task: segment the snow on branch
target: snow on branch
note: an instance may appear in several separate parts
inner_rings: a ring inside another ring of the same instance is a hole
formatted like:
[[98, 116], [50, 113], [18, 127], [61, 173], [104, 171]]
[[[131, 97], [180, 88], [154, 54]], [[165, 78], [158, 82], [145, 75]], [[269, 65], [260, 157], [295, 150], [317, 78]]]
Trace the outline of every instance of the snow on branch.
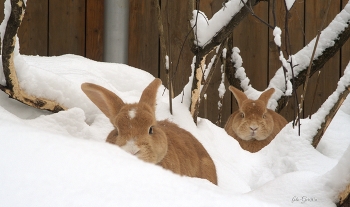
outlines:
[[328, 98], [322, 105], [315, 114], [313, 114], [309, 128], [311, 127], [311, 129], [308, 136], [310, 141], [315, 148], [318, 144], [327, 128], [340, 107], [350, 92], [350, 63], [349, 63], [338, 83], [337, 89]]
[[[193, 11], [193, 17], [190, 22], [192, 27], [195, 34], [194, 35], [196, 38], [192, 47], [192, 51], [195, 53], [198, 49], [201, 56], [210, 52], [215, 47], [222, 43], [232, 33], [233, 29], [251, 12], [245, 8], [243, 3], [241, 1], [243, 0], [232, 0], [225, 3], [222, 9], [215, 13], [212, 18], [208, 20], [204, 13], [196, 10]], [[261, 1], [265, 0], [245, 0], [243, 1], [251, 6], [257, 5]]]
[[[199, 111], [200, 100], [205, 92], [206, 83], [203, 88], [204, 92], [201, 92], [201, 84], [203, 73], [202, 69], [204, 64], [205, 58], [216, 47], [224, 42], [233, 31], [233, 28], [237, 26], [250, 11], [244, 6], [244, 2], [254, 7], [260, 0], [231, 0], [233, 1], [226, 2], [223, 8], [214, 14], [212, 18], [208, 20], [204, 13], [197, 10], [192, 11], [192, 15], [191, 26], [194, 32], [194, 36], [195, 40], [193, 41], [192, 50], [196, 57], [195, 67], [192, 84], [191, 93], [191, 99], [190, 110], [195, 123], [197, 123], [197, 118]], [[224, 49], [221, 46], [220, 50]], [[221, 54], [221, 50], [220, 52], [217, 54]]]
[[[198, 46], [202, 47], [209, 43], [212, 38], [223, 28], [227, 25], [227, 24], [232, 18], [234, 16], [239, 12], [244, 5], [240, 0], [236, 0], [234, 1], [230, 1], [226, 3], [222, 9], [215, 13], [211, 19], [209, 20], [204, 13], [199, 11], [199, 15], [197, 10], [193, 10], [193, 17], [191, 21], [190, 20], [191, 25], [194, 29], [195, 35], [197, 38], [195, 42]], [[244, 0], [245, 2], [248, 0]]]
[[[48, 110], [53, 112], [57, 112], [66, 109], [60, 105], [53, 101], [40, 98], [26, 94], [20, 86], [16, 72], [14, 60], [15, 56], [19, 54], [18, 50], [18, 46], [16, 47], [17, 34], [18, 30], [23, 18], [25, 10], [26, 5], [23, 0], [11, 0], [11, 12], [7, 22], [6, 21], [6, 17], [3, 23], [7, 25], [6, 26], [2, 43], [2, 59], [3, 71], [5, 76], [6, 82], [6, 86], [0, 85], [0, 89], [6, 93], [10, 97], [30, 106], [40, 109]], [[9, 9], [6, 3], [5, 5], [5, 10]]]
[[295, 0], [285, 0], [286, 5], [288, 10], [290, 10], [294, 4], [295, 2]]
[[[346, 6], [322, 32], [316, 49], [315, 55], [313, 59], [310, 73], [310, 77], [316, 72], [321, 69], [326, 62], [335, 54], [348, 39], [350, 36], [350, 29], [349, 25], [350, 21], [350, 2], [348, 2]], [[288, 62], [293, 62], [294, 82], [294, 87], [296, 88], [303, 84], [306, 79], [307, 69], [309, 65], [312, 53], [316, 41], [315, 37], [311, 42], [298, 52], [296, 54], [289, 57]], [[277, 71], [274, 77], [270, 81], [269, 88], [273, 87], [277, 89], [276, 92], [277, 96], [275, 99], [279, 103], [275, 102], [270, 108], [278, 112], [282, 110], [287, 103], [290, 96], [284, 96], [286, 91], [285, 90], [283, 67], [280, 67]], [[291, 66], [288, 66], [288, 71], [287, 78], [292, 79]]]

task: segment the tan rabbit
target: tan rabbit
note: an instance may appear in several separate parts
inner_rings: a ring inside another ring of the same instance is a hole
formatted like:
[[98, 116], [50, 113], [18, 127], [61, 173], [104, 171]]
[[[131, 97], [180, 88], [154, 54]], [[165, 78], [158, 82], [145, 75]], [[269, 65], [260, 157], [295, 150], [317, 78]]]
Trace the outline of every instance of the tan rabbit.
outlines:
[[250, 152], [256, 152], [267, 146], [287, 123], [286, 119], [274, 111], [266, 108], [268, 101], [276, 89], [272, 88], [262, 93], [257, 100], [251, 100], [241, 91], [237, 89], [232, 86], [229, 86], [229, 90], [233, 93], [238, 103], [239, 109], [231, 114], [225, 126], [225, 129], [228, 134], [237, 140], [242, 148]]
[[161, 84], [161, 79], [156, 79], [143, 90], [139, 103], [130, 104], [126, 104], [114, 93], [100, 86], [90, 83], [83, 83], [81, 87], [83, 91], [98, 108], [108, 117], [115, 128], [108, 136], [106, 141], [119, 146], [126, 151], [136, 156], [142, 160], [159, 165], [176, 173], [182, 175], [207, 179], [217, 185], [217, 178], [216, 169], [213, 161], [205, 149], [197, 139], [189, 132], [166, 120], [162, 121], [157, 121], [155, 117], [155, 111], [157, 90]]

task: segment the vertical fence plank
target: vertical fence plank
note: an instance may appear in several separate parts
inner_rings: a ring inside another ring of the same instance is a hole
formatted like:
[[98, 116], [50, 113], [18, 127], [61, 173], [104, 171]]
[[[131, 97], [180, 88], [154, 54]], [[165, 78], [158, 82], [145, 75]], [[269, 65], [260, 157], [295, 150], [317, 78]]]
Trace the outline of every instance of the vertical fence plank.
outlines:
[[[341, 50], [341, 75], [343, 75], [343, 73], [346, 67], [349, 63], [350, 59], [350, 41], [348, 40], [343, 46]], [[343, 10], [345, 6], [348, 2], [348, 0], [342, 0], [342, 8]]]
[[[34, 1], [35, 2], [28, 1], [24, 17], [18, 32], [18, 35], [20, 43], [20, 53], [30, 55], [43, 55], [43, 56], [47, 55], [47, 46], [48, 42], [47, 33], [48, 29], [47, 25], [48, 13], [48, 0], [38, 0], [38, 2]], [[4, 0], [0, 4], [0, 16], [1, 22], [4, 18]], [[32, 26], [35, 25], [35, 27]]]
[[[316, 82], [317, 77], [316, 73], [312, 78], [310, 78], [305, 99], [304, 108], [304, 115], [307, 116], [314, 113], [323, 103], [327, 99], [329, 95], [333, 93], [336, 88], [340, 75], [339, 71], [340, 65], [340, 57], [338, 52], [325, 64], [322, 70], [317, 90], [316, 89]], [[317, 34], [321, 26], [327, 7], [329, 0], [313, 0], [311, 1], [305, 1], [305, 40], [306, 44], [310, 42]], [[332, 1], [329, 10], [326, 21], [324, 27], [328, 25], [340, 11], [340, 1]], [[315, 101], [311, 109], [311, 107], [314, 98], [315, 100]], [[315, 89], [316, 91], [316, 96], [314, 97]]]
[[48, 28], [48, 0], [38, 0], [36, 1], [28, 1], [24, 17], [21, 25], [19, 29], [18, 34], [20, 45], [20, 53], [28, 55], [37, 55], [44, 56], [48, 55], [47, 47], [48, 43], [48, 34], [47, 36]]
[[1, 22], [4, 18], [4, 1], [1, 1], [0, 6], [0, 14]]
[[159, 77], [159, 50], [158, 31], [156, 15], [155, 8], [151, 0], [139, 1], [141, 0], [130, 0], [130, 5], [129, 12], [130, 10], [129, 23], [129, 40], [128, 65], [145, 70], [151, 73], [154, 77]]
[[86, 3], [86, 44], [85, 42], [86, 57], [97, 61], [102, 61], [103, 59], [103, 47], [104, 39], [103, 41], [104, 19], [104, 0], [87, 0]]
[[[251, 15], [249, 15], [233, 30], [233, 47], [238, 47], [240, 50], [240, 54], [243, 60], [243, 66], [245, 69], [247, 76], [250, 80], [250, 84], [258, 90], [264, 90], [267, 86], [268, 72], [268, 27]], [[265, 21], [268, 21], [268, 2], [261, 2], [253, 8], [255, 14]], [[232, 96], [232, 111], [236, 111], [238, 107], [235, 100]]]
[[[288, 21], [288, 27], [289, 39], [290, 45], [288, 45], [289, 51], [289, 55], [294, 54], [304, 47], [304, 0], [297, 0], [289, 12]], [[275, 10], [276, 14], [276, 26], [280, 27], [282, 31], [282, 48], [281, 48], [285, 58], [288, 59], [286, 48], [289, 41], [285, 39], [286, 35], [286, 29], [285, 22], [286, 16], [284, 1], [276, 1], [276, 6]], [[279, 59], [279, 55], [277, 47], [274, 41], [273, 31], [269, 29], [269, 80], [274, 76], [276, 72], [281, 66], [281, 62]], [[294, 96], [291, 97], [287, 106], [279, 113], [289, 121], [293, 120], [294, 114], [295, 101]], [[274, 26], [273, 12], [273, 5], [274, 4], [270, 3], [270, 12], [269, 21], [270, 25]], [[300, 87], [297, 91], [298, 97], [302, 93], [302, 88]]]
[[[166, 45], [167, 53], [170, 59], [169, 69], [172, 74], [174, 91], [175, 96], [181, 93], [184, 85], [188, 82], [188, 78], [191, 73], [191, 67], [190, 67], [192, 60], [194, 54], [190, 51], [189, 39], [186, 40], [187, 33], [190, 29], [189, 22], [189, 18], [188, 3], [179, 4], [177, 0], [161, 0], [161, 13], [163, 22], [164, 34], [166, 41]], [[160, 76], [163, 80], [166, 80], [166, 71], [160, 70], [159, 72]], [[165, 54], [160, 54], [160, 58], [164, 60]], [[159, 67], [162, 69], [165, 67]]]
[[[240, 54], [243, 60], [243, 66], [246, 71], [247, 77], [249, 77], [251, 82], [252, 86], [258, 90], [264, 90], [267, 86], [267, 80], [268, 54], [268, 27], [262, 23], [257, 19], [251, 15], [248, 15], [238, 26], [238, 27], [234, 29], [233, 44], [241, 50]], [[268, 2], [261, 2], [253, 8], [255, 14], [265, 21], [268, 22]]]
[[50, 0], [49, 3], [49, 55], [60, 55], [70, 53], [85, 56], [85, 0]]

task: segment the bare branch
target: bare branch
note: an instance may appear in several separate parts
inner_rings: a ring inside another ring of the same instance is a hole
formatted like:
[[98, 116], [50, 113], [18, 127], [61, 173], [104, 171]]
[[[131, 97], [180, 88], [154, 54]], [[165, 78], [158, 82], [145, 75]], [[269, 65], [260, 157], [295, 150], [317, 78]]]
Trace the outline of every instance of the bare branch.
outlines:
[[350, 86], [344, 89], [344, 90], [339, 96], [338, 100], [330, 110], [329, 114], [325, 117], [325, 121], [321, 124], [321, 126], [318, 130], [316, 135], [314, 136], [313, 140], [312, 145], [316, 148], [326, 130], [337, 112], [342, 104], [345, 100], [347, 96], [350, 92]]
[[251, 5], [249, 6], [242, 0], [241, 0], [241, 4], [242, 2], [246, 8], [252, 15], [254, 17], [260, 21], [260, 22], [264, 24], [271, 29], [274, 29], [275, 26], [273, 26], [268, 23], [255, 14], [255, 13]]
[[171, 115], [173, 113], [172, 104], [173, 94], [172, 79], [171, 75], [170, 68], [167, 68], [166, 63], [166, 56], [168, 56], [169, 57], [167, 53], [165, 39], [163, 26], [161, 12], [159, 2], [158, 0], [152, 0], [154, 1], [155, 9], [157, 13], [158, 30], [159, 32], [160, 45], [161, 55], [164, 55], [162, 56], [160, 61], [161, 63], [160, 65], [161, 69], [165, 70], [166, 71], [168, 83], [167, 84], [169, 92], [169, 107]]
[[233, 63], [231, 58], [233, 46], [233, 38], [232, 36], [228, 38], [227, 48], [227, 52], [226, 56], [230, 58], [226, 58], [226, 61], [225, 74], [230, 85], [231, 85], [242, 91], [244, 91], [243, 90], [240, 83], [241, 83], [240, 79], [235, 77], [236, 69], [234, 66], [235, 65], [234, 61]]
[[339, 198], [339, 202], [337, 206], [338, 207], [346, 207], [350, 206], [350, 184], [349, 184], [344, 191], [340, 194]]

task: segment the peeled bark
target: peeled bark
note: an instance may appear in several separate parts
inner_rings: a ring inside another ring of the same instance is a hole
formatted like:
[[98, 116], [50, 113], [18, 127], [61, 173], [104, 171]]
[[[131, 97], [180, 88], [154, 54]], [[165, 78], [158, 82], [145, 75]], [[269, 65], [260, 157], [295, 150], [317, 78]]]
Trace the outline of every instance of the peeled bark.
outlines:
[[0, 89], [10, 96], [9, 97], [19, 101], [27, 105], [40, 109], [56, 112], [63, 110], [65, 110], [65, 108], [53, 101], [42, 98], [35, 97], [24, 92], [20, 87], [15, 67], [14, 60], [14, 51], [16, 43], [16, 36], [20, 25], [24, 16], [26, 6], [22, 0], [11, 0], [11, 12], [6, 28], [3, 41], [2, 50], [2, 57], [3, 69], [6, 81], [6, 86], [1, 86], [0, 84]]

